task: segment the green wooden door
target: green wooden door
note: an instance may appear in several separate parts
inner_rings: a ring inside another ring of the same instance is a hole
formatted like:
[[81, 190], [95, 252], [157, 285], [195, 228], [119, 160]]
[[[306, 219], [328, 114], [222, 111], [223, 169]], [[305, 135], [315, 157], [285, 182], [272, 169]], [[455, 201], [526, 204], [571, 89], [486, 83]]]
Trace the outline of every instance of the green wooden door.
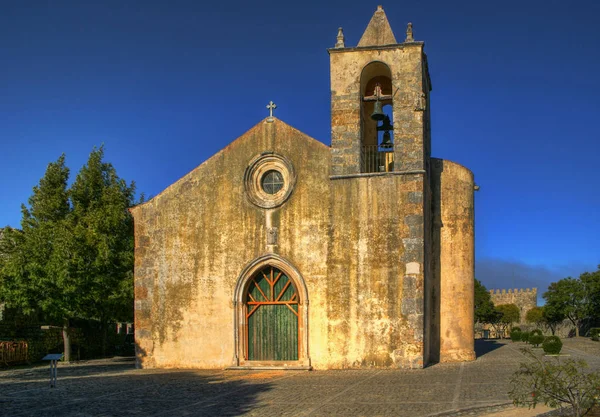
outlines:
[[261, 271], [251, 280], [246, 297], [247, 343], [247, 360], [282, 361], [298, 360], [298, 295], [295, 287], [290, 278], [277, 268], [267, 267]]

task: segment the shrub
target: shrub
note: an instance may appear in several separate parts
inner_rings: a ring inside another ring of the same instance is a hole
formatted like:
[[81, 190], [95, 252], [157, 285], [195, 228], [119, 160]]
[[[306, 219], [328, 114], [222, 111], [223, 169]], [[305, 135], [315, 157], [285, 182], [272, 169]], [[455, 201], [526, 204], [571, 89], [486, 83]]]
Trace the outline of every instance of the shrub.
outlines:
[[522, 329], [520, 327], [516, 326], [512, 328], [512, 330], [516, 330], [517, 331], [522, 332]]
[[546, 354], [550, 354], [557, 355], [559, 354], [562, 348], [563, 344], [558, 336], [547, 336], [543, 342], [543, 349]]
[[531, 331], [530, 330], [530, 335], [537, 334], [538, 334], [542, 336], [543, 336], [543, 332], [539, 329], [535, 329]]
[[529, 342], [529, 338], [530, 334], [528, 331], [523, 331], [521, 334], [521, 341], [528, 343]]
[[545, 338], [544, 336], [538, 333], [531, 333], [529, 337], [529, 343], [533, 345], [535, 346], [533, 347], [538, 347], [543, 341], [544, 343]]
[[516, 329], [512, 329], [510, 335], [511, 340], [515, 342], [521, 340], [521, 336], [522, 332], [520, 330]]
[[600, 328], [591, 328], [590, 331], [590, 335], [592, 340], [596, 341], [600, 341]]
[[516, 406], [527, 406], [533, 409], [539, 402], [554, 408], [559, 407], [570, 406], [575, 416], [580, 417], [584, 415], [596, 405], [600, 404], [600, 373], [587, 371], [587, 364], [582, 360], [567, 359], [563, 361], [559, 357], [551, 358], [539, 358], [529, 349], [525, 348], [520, 350], [532, 360], [527, 363], [521, 363], [519, 370], [514, 373], [511, 379], [511, 389], [508, 394]]

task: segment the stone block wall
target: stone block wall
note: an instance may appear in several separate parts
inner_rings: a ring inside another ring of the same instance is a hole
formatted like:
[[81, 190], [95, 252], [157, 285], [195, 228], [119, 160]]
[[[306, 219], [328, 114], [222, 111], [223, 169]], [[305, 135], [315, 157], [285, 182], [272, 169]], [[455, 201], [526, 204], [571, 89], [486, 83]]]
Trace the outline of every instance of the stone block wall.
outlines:
[[519, 323], [526, 323], [525, 317], [528, 311], [537, 305], [537, 288], [532, 288], [520, 289], [514, 288], [516, 289], [491, 289], [490, 292], [492, 302], [496, 305], [507, 304], [516, 304], [520, 311], [520, 319]]
[[383, 366], [406, 368], [419, 368], [424, 366], [424, 282], [423, 199], [424, 174], [393, 175], [387, 174], [331, 180], [331, 234], [328, 253], [328, 291], [331, 295], [327, 312], [330, 343], [331, 361], [341, 367]]

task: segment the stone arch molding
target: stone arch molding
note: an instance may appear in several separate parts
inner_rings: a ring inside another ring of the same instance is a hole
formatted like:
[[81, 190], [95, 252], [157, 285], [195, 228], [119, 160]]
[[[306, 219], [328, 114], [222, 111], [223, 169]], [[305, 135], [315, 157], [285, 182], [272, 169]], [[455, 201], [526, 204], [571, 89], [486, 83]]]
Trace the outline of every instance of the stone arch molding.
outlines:
[[[234, 353], [233, 368], [269, 367], [291, 369], [297, 368], [304, 369], [311, 367], [308, 345], [308, 336], [309, 298], [306, 283], [299, 271], [286, 259], [275, 254], [268, 254], [255, 259], [244, 268], [238, 277], [235, 288], [233, 300], [234, 310]], [[244, 358], [245, 345], [247, 341], [245, 337], [245, 329], [246, 323], [244, 305], [244, 297], [250, 283], [251, 278], [262, 269], [269, 266], [278, 268], [288, 276], [296, 286], [299, 297], [299, 321], [298, 325], [299, 337], [298, 361], [274, 362], [267, 362], [249, 361]]]

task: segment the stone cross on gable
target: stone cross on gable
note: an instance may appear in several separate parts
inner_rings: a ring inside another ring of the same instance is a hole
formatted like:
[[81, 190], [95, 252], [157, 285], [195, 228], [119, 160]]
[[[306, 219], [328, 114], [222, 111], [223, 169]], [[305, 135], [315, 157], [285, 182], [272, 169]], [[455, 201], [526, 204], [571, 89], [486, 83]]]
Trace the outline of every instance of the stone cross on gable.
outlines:
[[270, 101], [268, 105], [266, 107], [269, 111], [269, 116], [268, 121], [273, 121], [273, 110], [277, 108], [276, 104], [272, 101]]

